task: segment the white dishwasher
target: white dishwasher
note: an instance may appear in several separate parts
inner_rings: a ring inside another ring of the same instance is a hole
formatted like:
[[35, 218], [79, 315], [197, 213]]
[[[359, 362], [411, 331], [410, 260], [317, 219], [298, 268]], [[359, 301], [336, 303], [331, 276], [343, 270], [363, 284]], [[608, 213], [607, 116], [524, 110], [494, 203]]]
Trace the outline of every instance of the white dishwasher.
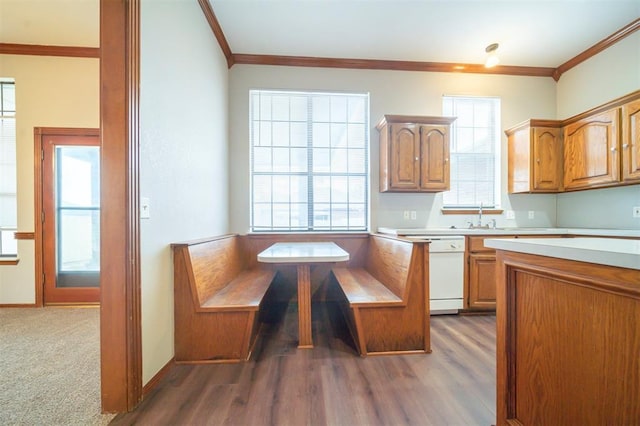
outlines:
[[425, 240], [430, 241], [429, 248], [429, 278], [430, 300], [430, 311], [432, 315], [456, 313], [463, 308], [464, 278], [464, 261], [465, 241], [464, 236], [453, 236], [449, 235], [429, 236], [416, 235], [409, 238], [416, 240]]

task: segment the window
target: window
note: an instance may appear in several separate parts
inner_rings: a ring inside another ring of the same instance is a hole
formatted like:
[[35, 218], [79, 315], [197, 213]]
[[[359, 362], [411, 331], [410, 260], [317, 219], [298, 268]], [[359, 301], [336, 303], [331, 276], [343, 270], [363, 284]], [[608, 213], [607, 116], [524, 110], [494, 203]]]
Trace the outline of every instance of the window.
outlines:
[[250, 94], [251, 231], [368, 231], [369, 94], [356, 94], [252, 90]]
[[17, 243], [14, 237], [17, 225], [16, 176], [16, 133], [15, 110], [15, 85], [13, 80], [0, 79], [0, 256], [17, 256]]
[[450, 191], [443, 193], [443, 208], [468, 208], [479, 207], [481, 203], [483, 207], [499, 207], [500, 201], [500, 183], [499, 179], [500, 165], [499, 157], [500, 153], [500, 135], [499, 131], [500, 103], [500, 98], [445, 96], [443, 100], [443, 115], [457, 117], [452, 126], [450, 157]]

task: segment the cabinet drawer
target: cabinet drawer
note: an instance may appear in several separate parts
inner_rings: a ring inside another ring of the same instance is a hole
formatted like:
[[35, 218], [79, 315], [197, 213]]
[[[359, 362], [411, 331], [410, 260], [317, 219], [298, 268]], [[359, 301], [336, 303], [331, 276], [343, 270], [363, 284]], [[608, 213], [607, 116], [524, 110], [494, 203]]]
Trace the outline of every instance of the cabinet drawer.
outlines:
[[514, 235], [493, 235], [491, 236], [472, 236], [468, 237], [467, 243], [468, 251], [471, 252], [495, 252], [495, 249], [486, 247], [484, 245], [484, 240], [487, 239], [512, 238], [518, 238]]

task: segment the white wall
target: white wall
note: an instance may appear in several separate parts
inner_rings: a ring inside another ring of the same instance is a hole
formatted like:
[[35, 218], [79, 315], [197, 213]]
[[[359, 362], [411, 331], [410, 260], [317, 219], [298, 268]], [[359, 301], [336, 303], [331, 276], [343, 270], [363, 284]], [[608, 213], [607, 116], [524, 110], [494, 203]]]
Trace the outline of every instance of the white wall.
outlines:
[[[374, 125], [385, 114], [442, 115], [442, 95], [471, 95], [500, 96], [502, 103], [502, 129], [508, 128], [528, 118], [556, 118], [556, 101], [555, 82], [550, 78], [522, 77], [490, 75], [367, 70], [322, 69], [316, 68], [234, 65], [230, 72], [230, 132], [231, 168], [230, 211], [239, 213], [231, 216], [231, 231], [245, 234], [249, 227], [249, 89], [284, 89], [370, 92], [371, 224], [374, 231], [378, 226], [413, 227], [464, 226], [466, 221], [475, 217], [455, 215], [443, 216], [440, 212], [442, 205], [442, 195], [381, 193], [378, 189], [379, 167], [379, 137]], [[502, 182], [502, 208], [516, 210], [516, 220], [507, 220], [502, 216], [496, 217], [499, 226], [551, 226], [555, 224], [555, 195], [534, 195], [506, 196], [506, 177]], [[502, 176], [506, 176], [506, 137], [502, 133]], [[405, 221], [402, 216], [403, 210], [417, 210], [417, 219]], [[527, 210], [534, 210], [537, 216], [534, 220], [527, 219]]]
[[[35, 231], [34, 216], [34, 127], [64, 127], [99, 128], [99, 60], [88, 58], [64, 58], [37, 56], [0, 55], [0, 77], [13, 77], [16, 83], [17, 171], [18, 232], [31, 232]], [[15, 266], [0, 266], [0, 304], [35, 304], [35, 247], [33, 241], [18, 241], [19, 264]]]
[[[567, 118], [619, 97], [640, 89], [640, 32], [636, 32], [613, 46], [565, 73], [558, 82], [557, 91], [558, 118]], [[563, 227], [584, 227], [640, 229], [640, 219], [632, 218], [632, 206], [640, 206], [640, 184], [626, 187], [582, 191], [558, 195], [557, 208], [557, 225]]]
[[197, 2], [190, 0], [142, 0], [141, 16], [140, 195], [150, 199], [150, 218], [141, 220], [142, 339], [143, 383], [147, 383], [174, 355], [174, 336], [173, 273], [170, 243], [226, 233], [228, 229], [228, 76], [226, 62]]

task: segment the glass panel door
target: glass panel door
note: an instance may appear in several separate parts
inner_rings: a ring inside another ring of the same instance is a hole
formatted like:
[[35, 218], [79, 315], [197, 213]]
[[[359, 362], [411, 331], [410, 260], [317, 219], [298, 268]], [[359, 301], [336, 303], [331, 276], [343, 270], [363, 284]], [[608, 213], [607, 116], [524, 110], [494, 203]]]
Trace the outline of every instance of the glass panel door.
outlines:
[[44, 304], [89, 303], [98, 303], [100, 296], [99, 288], [100, 284], [100, 152], [98, 136], [70, 135], [46, 136], [43, 145], [43, 255], [44, 277]]

